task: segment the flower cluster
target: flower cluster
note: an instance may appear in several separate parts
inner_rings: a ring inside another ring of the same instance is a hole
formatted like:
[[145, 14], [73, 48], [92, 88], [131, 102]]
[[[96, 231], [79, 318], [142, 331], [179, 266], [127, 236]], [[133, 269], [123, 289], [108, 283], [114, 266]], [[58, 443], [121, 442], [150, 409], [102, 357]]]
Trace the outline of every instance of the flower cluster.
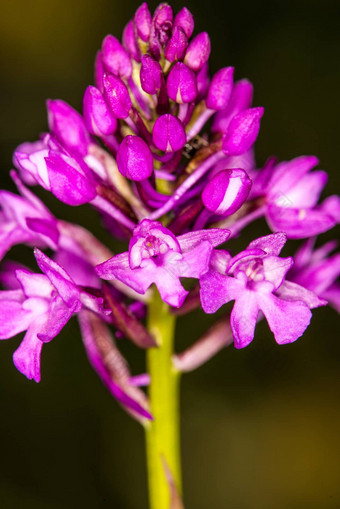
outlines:
[[[14, 365], [29, 379], [40, 380], [40, 359], [42, 346], [53, 339], [73, 315], [77, 315], [84, 344], [89, 360], [107, 387], [126, 409], [138, 418], [151, 418], [147, 397], [138, 386], [148, 383], [148, 375], [131, 376], [126, 362], [117, 348], [113, 335], [128, 338], [141, 348], [158, 348], [155, 340], [144, 324], [148, 301], [156, 286], [162, 300], [179, 315], [200, 307], [207, 313], [214, 313], [224, 304], [234, 300], [232, 311], [221, 319], [188, 351], [175, 356], [177, 368], [187, 371], [201, 364], [232, 340], [238, 349], [247, 346], [253, 339], [257, 321], [264, 316], [278, 344], [293, 342], [303, 334], [311, 319], [311, 309], [330, 303], [340, 310], [340, 289], [336, 281], [339, 274], [339, 255], [328, 256], [335, 246], [331, 243], [313, 251], [314, 237], [335, 227], [340, 217], [340, 198], [334, 195], [318, 202], [327, 180], [327, 173], [313, 169], [319, 163], [314, 156], [302, 156], [281, 164], [271, 157], [260, 170], [255, 163], [254, 144], [259, 132], [263, 108], [252, 106], [253, 86], [245, 79], [234, 81], [234, 67], [224, 67], [211, 76], [209, 72], [210, 40], [206, 32], [194, 34], [194, 17], [185, 7], [175, 15], [168, 4], [160, 4], [152, 16], [145, 2], [125, 27], [121, 41], [112, 35], [106, 36], [95, 60], [95, 82], [85, 90], [82, 115], [62, 100], [47, 100], [49, 132], [41, 135], [39, 141], [21, 144], [14, 153], [12, 177], [20, 194], [0, 191], [0, 257], [18, 243], [33, 247], [39, 274], [6, 260], [1, 271], [0, 339], [7, 339], [25, 330], [24, 340], [14, 354]], [[114, 237], [127, 242], [127, 251], [115, 255], [84, 227], [57, 219], [30, 190], [31, 186], [40, 186], [68, 206], [90, 205], [99, 212], [105, 226]], [[270, 228], [266, 235], [251, 241], [241, 253], [233, 254], [223, 248], [227, 240], [241, 234], [249, 223], [264, 216]], [[287, 240], [309, 238], [294, 258], [279, 256]], [[191, 290], [183, 288], [183, 278], [190, 278]], [[51, 258], [42, 252], [51, 249]]]

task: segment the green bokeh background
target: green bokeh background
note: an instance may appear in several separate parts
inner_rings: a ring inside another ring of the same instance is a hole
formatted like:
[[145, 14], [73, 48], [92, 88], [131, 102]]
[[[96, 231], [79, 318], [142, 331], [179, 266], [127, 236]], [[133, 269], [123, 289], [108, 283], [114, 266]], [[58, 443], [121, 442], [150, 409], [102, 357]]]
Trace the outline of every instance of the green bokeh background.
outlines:
[[[297, 343], [282, 347], [276, 345], [265, 323], [259, 324], [253, 344], [241, 352], [230, 347], [198, 371], [184, 377], [182, 381], [182, 429], [185, 500], [187, 509], [261, 509], [340, 508], [339, 377], [340, 354], [338, 317], [332, 309], [315, 310], [311, 327]], [[0, 343], [0, 507], [36, 509], [100, 508], [147, 509], [144, 441], [142, 429], [124, 413], [110, 396], [88, 364], [75, 320], [43, 352], [42, 383], [28, 381], [14, 369], [11, 356], [20, 339]], [[185, 2], [195, 15], [197, 30], [208, 30], [212, 40], [211, 70], [227, 65], [236, 66], [236, 78], [248, 77], [255, 85], [255, 105], [264, 105], [266, 110], [257, 147], [257, 158], [260, 165], [271, 154], [287, 159], [302, 154], [316, 153], [320, 158], [321, 167], [329, 171], [328, 195], [339, 188], [339, 49], [339, 2], [328, 0], [265, 0], [221, 3], [216, 0], [205, 2], [197, 0]], [[94, 56], [106, 33], [119, 34], [139, 3], [128, 0], [50, 0], [16, 1], [2, 0], [0, 13], [1, 117], [0, 127], [1, 187], [11, 186], [7, 173], [11, 166], [11, 152], [23, 140], [34, 140], [46, 127], [45, 98], [63, 98], [80, 110], [84, 88], [92, 81]], [[178, 321], [178, 349], [194, 340], [206, 327], [206, 319], [193, 315]], [[100, 224], [86, 208], [68, 209], [49, 198], [48, 203], [59, 217], [69, 217], [102, 233]], [[135, 370], [143, 368], [143, 354], [125, 342], [122, 347]], [[31, 251], [13, 249], [12, 255], [32, 263]], [[249, 228], [243, 245], [260, 232], [257, 226]], [[178, 10], [183, 4], [176, 0], [174, 7]]]

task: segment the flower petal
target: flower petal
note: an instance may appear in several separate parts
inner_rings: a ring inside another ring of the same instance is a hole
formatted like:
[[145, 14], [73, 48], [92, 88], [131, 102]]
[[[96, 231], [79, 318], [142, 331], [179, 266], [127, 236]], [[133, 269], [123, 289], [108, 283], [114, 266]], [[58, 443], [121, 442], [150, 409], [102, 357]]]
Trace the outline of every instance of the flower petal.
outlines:
[[305, 303], [301, 301], [289, 301], [281, 299], [272, 295], [264, 293], [258, 296], [258, 303], [266, 318], [269, 326], [274, 335], [275, 339], [278, 344], [282, 344], [291, 343], [295, 341], [304, 333], [310, 322], [312, 315], [311, 311]]
[[285, 231], [288, 238], [304, 238], [314, 236], [329, 230], [336, 225], [336, 220], [320, 207], [313, 209], [303, 209], [280, 207], [274, 204], [269, 204], [267, 210], [267, 218], [269, 226], [273, 230]]
[[205, 312], [210, 314], [214, 313], [223, 305], [228, 302], [237, 298], [240, 292], [244, 289], [244, 285], [240, 280], [229, 277], [216, 272], [210, 271], [202, 276], [200, 279], [200, 295], [202, 307]]
[[15, 290], [13, 291], [6, 291], [0, 292], [0, 339], [8, 339], [25, 330], [28, 328], [32, 320], [32, 312], [23, 308], [22, 303], [17, 299], [24, 295], [23, 293]]
[[208, 241], [215, 247], [223, 243], [228, 239], [230, 235], [230, 231], [226, 229], [213, 228], [205, 230], [199, 230], [191, 232], [178, 236], [177, 239], [183, 252], [187, 251], [197, 246], [203, 241]]
[[251, 342], [253, 340], [259, 309], [256, 292], [250, 291], [245, 291], [241, 296], [236, 299], [230, 318], [230, 322], [233, 334], [235, 347], [239, 349], [248, 346]]
[[39, 383], [41, 378], [40, 369], [40, 360], [43, 343], [37, 338], [37, 332], [40, 327], [40, 319], [37, 319], [29, 328], [20, 345], [13, 355], [13, 360], [16, 368], [30, 380], [34, 380]]
[[69, 307], [74, 311], [79, 311], [80, 307], [81, 307], [79, 290], [67, 273], [62, 267], [52, 260], [39, 250], [35, 249], [34, 253], [39, 267], [46, 275], [53, 285], [57, 290], [59, 294], [66, 304]]

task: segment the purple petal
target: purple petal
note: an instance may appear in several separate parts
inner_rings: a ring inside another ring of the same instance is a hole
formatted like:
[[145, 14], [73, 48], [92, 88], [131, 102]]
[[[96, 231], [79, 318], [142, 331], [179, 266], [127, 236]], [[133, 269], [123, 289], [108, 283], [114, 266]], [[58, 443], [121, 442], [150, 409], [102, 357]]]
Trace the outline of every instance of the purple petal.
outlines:
[[259, 307], [263, 312], [267, 320], [269, 326], [274, 335], [275, 339], [278, 344], [284, 344], [294, 342], [302, 335], [309, 324], [312, 316], [312, 313], [305, 303], [298, 301], [288, 301], [281, 299], [271, 294], [260, 294], [258, 298]]
[[75, 284], [63, 268], [44, 254], [39, 249], [35, 249], [34, 253], [39, 267], [46, 275], [58, 292], [60, 296], [68, 307], [74, 312], [79, 310], [81, 307], [79, 290]]
[[228, 239], [230, 235], [230, 231], [226, 229], [213, 228], [205, 230], [199, 230], [181, 235], [177, 238], [180, 245], [182, 251], [185, 252], [195, 247], [204, 241], [208, 241], [215, 247], [223, 243]]
[[70, 319], [73, 313], [73, 310], [67, 307], [64, 302], [59, 296], [55, 296], [49, 303], [49, 308], [45, 315], [45, 320], [41, 323], [37, 336], [41, 341], [45, 343], [49, 342], [57, 336]]
[[245, 291], [242, 295], [237, 298], [233, 307], [230, 318], [230, 322], [233, 334], [235, 347], [239, 349], [248, 346], [254, 338], [254, 333], [258, 315], [259, 309], [256, 292], [249, 291]]
[[129, 135], [125, 137], [120, 145], [117, 155], [117, 163], [119, 171], [123, 176], [135, 181], [139, 181], [147, 179], [153, 172], [153, 158], [150, 149], [144, 140], [137, 136]]
[[269, 255], [278, 256], [286, 242], [287, 236], [282, 232], [276, 233], [261, 237], [253, 241], [248, 245], [247, 249], [261, 249]]
[[26, 269], [18, 269], [15, 273], [16, 277], [22, 288], [26, 297], [38, 297], [48, 299], [50, 299], [52, 293], [54, 289], [53, 286], [47, 277], [43, 274], [37, 274], [33, 273]]
[[245, 171], [238, 168], [221, 171], [213, 177], [204, 189], [202, 195], [202, 201], [207, 209], [217, 214], [221, 214], [230, 215], [236, 212], [242, 205], [247, 198], [252, 184], [252, 182]]
[[59, 233], [56, 220], [51, 220], [36, 218], [30, 218], [29, 216], [26, 220], [27, 227], [34, 232], [42, 236], [47, 243], [50, 248], [56, 249], [59, 239]]
[[197, 95], [197, 86], [195, 73], [190, 69], [182, 62], [177, 62], [172, 68], [169, 73], [167, 80], [167, 88], [168, 96], [173, 100], [178, 103], [188, 103], [194, 101]]
[[23, 308], [22, 301], [17, 300], [21, 295], [24, 299], [22, 292], [17, 291], [4, 291], [0, 292], [0, 339], [8, 339], [25, 330], [28, 328], [32, 320], [32, 312]]
[[288, 238], [304, 238], [314, 236], [329, 230], [330, 229], [335, 226], [336, 222], [329, 214], [323, 211], [321, 207], [313, 209], [300, 209], [280, 207], [274, 204], [269, 204], [267, 208], [267, 218], [269, 226], [273, 230], [285, 231]]
[[40, 362], [43, 343], [37, 338], [37, 330], [39, 330], [40, 323], [39, 318], [31, 325], [18, 348], [13, 355], [13, 360], [16, 368], [30, 380], [34, 380], [39, 383], [41, 378], [40, 369]]
[[49, 157], [45, 158], [52, 193], [61, 201], [69, 205], [75, 206], [83, 204], [92, 200], [96, 195], [94, 183], [90, 176], [90, 169], [84, 172], [84, 168], [79, 166], [75, 160], [67, 157], [55, 152], [50, 152]]
[[105, 74], [103, 78], [104, 96], [114, 116], [119, 119], [124, 119], [128, 117], [132, 104], [129, 92], [126, 86], [122, 80], [118, 77], [111, 74]]
[[136, 44], [135, 37], [134, 28], [134, 24], [132, 20], [130, 20], [125, 27], [123, 31], [122, 40], [124, 46], [127, 50], [132, 58], [137, 61], [140, 62], [140, 51]]
[[289, 161], [285, 161], [276, 166], [273, 173], [273, 176], [270, 181], [269, 194], [272, 196], [277, 195], [287, 194], [308, 172], [318, 164], [318, 159], [314, 156], [301, 156]]
[[219, 273], [210, 271], [202, 276], [200, 279], [200, 295], [202, 307], [205, 312], [210, 314], [214, 313], [223, 305], [228, 302], [237, 298], [244, 288], [244, 284], [237, 279], [223, 275]]
[[121, 78], [127, 79], [131, 76], [132, 70], [132, 66], [129, 54], [126, 50], [121, 44], [117, 38], [111, 35], [107, 35], [103, 41], [102, 48], [102, 58], [104, 65], [108, 71], [117, 76]]
[[150, 35], [152, 18], [146, 2], [144, 2], [136, 11], [134, 18], [134, 25], [136, 29], [137, 34], [140, 39], [145, 42], [149, 39]]
[[89, 132], [97, 136], [108, 135], [112, 134], [117, 129], [117, 121], [111, 113], [105, 100], [101, 92], [96, 87], [88, 86], [85, 92], [83, 100], [83, 110], [84, 120]]
[[176, 60], [180, 60], [184, 57], [188, 44], [188, 40], [186, 35], [184, 31], [181, 27], [178, 26], [173, 29], [172, 35], [166, 46], [164, 53], [166, 59], [171, 62], [175, 62]]
[[260, 127], [260, 121], [264, 111], [263, 107], [258, 107], [242, 111], [242, 112], [234, 116], [223, 139], [223, 152], [228, 155], [239, 155], [247, 151], [254, 143], [258, 135]]
[[157, 93], [161, 87], [163, 78], [162, 68], [158, 62], [148, 55], [144, 55], [142, 58], [142, 62], [140, 72], [140, 78], [142, 89], [147, 93], [152, 95]]
[[212, 132], [220, 132], [225, 133], [227, 130], [229, 125], [232, 118], [243, 110], [247, 110], [252, 105], [253, 88], [252, 84], [248, 80], [244, 79], [235, 83], [232, 92], [228, 105], [226, 109], [218, 112], [213, 118], [212, 127]]
[[199, 242], [201, 243], [182, 255], [178, 254], [180, 253], [168, 252], [165, 256], [165, 267], [168, 272], [175, 275], [178, 277], [199, 278], [208, 271], [213, 247], [211, 243], [207, 241]]
[[[313, 173], [305, 175], [298, 183], [286, 193], [287, 202], [290, 202], [290, 207], [299, 208], [307, 208], [315, 206], [319, 199], [321, 193], [327, 182], [328, 176], [326, 172], [322, 171], [314, 171]], [[281, 205], [280, 201], [282, 201], [282, 195], [275, 200], [277, 205]]]
[[276, 289], [280, 286], [286, 275], [292, 266], [294, 262], [292, 257], [285, 258], [281, 258], [271, 255], [269, 255], [264, 257], [262, 261], [263, 265], [263, 269], [265, 280], [272, 283]]
[[158, 149], [169, 152], [178, 150], [182, 149], [186, 142], [186, 134], [183, 126], [180, 120], [176, 117], [170, 114], [166, 114], [159, 117], [154, 124], [153, 131], [152, 135], [154, 144]]
[[326, 305], [327, 301], [319, 298], [316, 293], [307, 289], [300, 285], [290, 281], [286, 280], [282, 284], [278, 289], [276, 293], [281, 298], [285, 300], [294, 301], [299, 301], [303, 302], [311, 309], [322, 306]]
[[200, 70], [203, 66], [209, 59], [211, 49], [211, 45], [209, 36], [206, 32], [202, 32], [195, 36], [191, 41], [187, 49], [184, 61], [187, 66], [191, 69], [195, 71]]
[[175, 29], [175, 27], [180, 26], [184, 31], [188, 39], [190, 38], [193, 32], [194, 28], [194, 19], [192, 13], [185, 7], [183, 7], [177, 14], [175, 17], [173, 25]]
[[206, 106], [211, 109], [218, 111], [219, 110], [223, 110], [227, 108], [231, 95], [233, 87], [233, 79], [234, 67], [227, 67], [221, 69], [213, 76], [208, 93], [206, 100]]
[[48, 100], [47, 103], [49, 126], [52, 133], [55, 134], [62, 144], [68, 149], [77, 153], [82, 156], [86, 155], [88, 151], [88, 146], [90, 141], [88, 133], [81, 115], [65, 102], [61, 100]]
[[334, 285], [330, 287], [325, 291], [324, 291], [322, 296], [326, 299], [333, 308], [339, 313], [340, 313], [340, 286], [336, 285]]

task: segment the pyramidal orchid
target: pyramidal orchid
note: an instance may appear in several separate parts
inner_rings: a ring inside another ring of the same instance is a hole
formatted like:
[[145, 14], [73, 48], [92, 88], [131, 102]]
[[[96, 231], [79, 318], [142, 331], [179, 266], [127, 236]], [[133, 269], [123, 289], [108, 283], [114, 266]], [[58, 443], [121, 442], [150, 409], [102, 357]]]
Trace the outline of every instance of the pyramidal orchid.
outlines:
[[[318, 203], [327, 181], [327, 172], [313, 169], [319, 164], [314, 156], [301, 156], [284, 163], [270, 157], [264, 165], [257, 165], [253, 148], [259, 134], [264, 108], [253, 104], [253, 86], [247, 79], [237, 79], [234, 67], [228, 66], [209, 74], [209, 56], [213, 50], [208, 32], [195, 33], [193, 15], [185, 6], [176, 14], [167, 3], [160, 4], [153, 14], [144, 2], [124, 28], [122, 40], [107, 34], [95, 59], [95, 80], [84, 91], [82, 113], [60, 99], [47, 100], [48, 130], [37, 141], [23, 143], [14, 152], [11, 175], [19, 194], [0, 190], [0, 259], [5, 258], [15, 244], [24, 244], [34, 250], [36, 264], [32, 270], [5, 259], [0, 272], [0, 339], [6, 340], [24, 332], [23, 340], [12, 356], [16, 369], [35, 382], [48, 378], [48, 366], [44, 364], [42, 348], [59, 334], [68, 321], [76, 318], [89, 362], [113, 397], [146, 428], [150, 508], [155, 509], [183, 508], [178, 427], [178, 375], [196, 369], [229, 344], [241, 349], [257, 339], [256, 324], [264, 318], [279, 345], [295, 342], [310, 324], [313, 309], [331, 303], [339, 312], [339, 254], [331, 254], [336, 246], [333, 242], [314, 248], [315, 236], [328, 231], [340, 221], [340, 199], [335, 194]], [[115, 254], [91, 231], [71, 221], [59, 220], [30, 189], [38, 186], [55, 197], [71, 215], [72, 207], [84, 206], [96, 209], [107, 232], [127, 246]], [[210, 328], [186, 350], [174, 353], [174, 333], [176, 317], [198, 309], [211, 315], [231, 301], [231, 312], [220, 313]], [[115, 340], [129, 341], [146, 352], [147, 373], [132, 373]], [[247, 238], [246, 225], [264, 216], [268, 225], [259, 238]], [[290, 239], [307, 239], [294, 256], [281, 255]], [[246, 248], [234, 253], [232, 238], [238, 235]]]

